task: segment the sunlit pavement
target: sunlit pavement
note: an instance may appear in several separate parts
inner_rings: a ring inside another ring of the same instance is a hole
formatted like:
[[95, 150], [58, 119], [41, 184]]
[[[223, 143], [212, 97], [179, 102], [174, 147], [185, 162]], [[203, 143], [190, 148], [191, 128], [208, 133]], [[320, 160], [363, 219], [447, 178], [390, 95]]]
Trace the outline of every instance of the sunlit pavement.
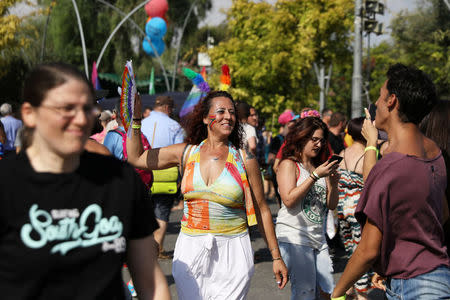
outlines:
[[[260, 300], [285, 299], [290, 299], [290, 287], [289, 282], [283, 290], [278, 290], [272, 270], [272, 261], [268, 250], [264, 241], [255, 226], [250, 233], [251, 234], [252, 246], [255, 253], [255, 273], [252, 279], [250, 290], [247, 299], [251, 300], [255, 299]], [[173, 252], [178, 234], [180, 230], [180, 221], [182, 214], [182, 210], [177, 210], [171, 212], [169, 226], [164, 243], [164, 248], [167, 254], [173, 255]], [[166, 277], [170, 290], [173, 299], [178, 299], [174, 280], [171, 273], [172, 263], [172, 259], [159, 259], [160, 265]], [[337, 282], [345, 267], [346, 259], [343, 250], [338, 249], [333, 260], [335, 272], [333, 276]], [[377, 290], [372, 290], [369, 294], [369, 299], [380, 300], [384, 298], [382, 293]], [[268, 202], [273, 216], [275, 217], [278, 210], [278, 205], [274, 202]], [[127, 280], [130, 276], [125, 273], [123, 277]]]

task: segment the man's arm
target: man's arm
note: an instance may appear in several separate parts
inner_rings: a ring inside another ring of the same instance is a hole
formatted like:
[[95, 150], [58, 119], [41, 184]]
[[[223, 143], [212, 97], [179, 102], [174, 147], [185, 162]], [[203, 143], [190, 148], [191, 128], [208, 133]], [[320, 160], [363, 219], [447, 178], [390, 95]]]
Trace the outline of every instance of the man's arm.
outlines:
[[337, 284], [331, 296], [333, 298], [339, 297], [345, 295], [346, 291], [366, 272], [367, 272], [372, 265], [379, 256], [382, 238], [382, 233], [374, 223], [368, 219], [367, 219], [362, 232], [361, 240], [355, 251], [348, 262], [343, 274]]

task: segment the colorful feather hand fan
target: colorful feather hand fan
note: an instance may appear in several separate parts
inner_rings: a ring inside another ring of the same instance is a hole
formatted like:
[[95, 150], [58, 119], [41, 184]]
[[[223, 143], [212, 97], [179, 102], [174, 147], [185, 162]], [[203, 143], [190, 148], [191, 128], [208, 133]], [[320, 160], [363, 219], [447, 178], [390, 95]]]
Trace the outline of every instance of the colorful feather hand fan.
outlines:
[[135, 96], [137, 92], [135, 77], [132, 66], [132, 62], [131, 60], [126, 63], [122, 78], [122, 82], [120, 102], [120, 112], [121, 121], [123, 125], [126, 132], [130, 133], [129, 128], [131, 127], [132, 119], [134, 108], [134, 104]]
[[192, 81], [193, 86], [179, 113], [180, 118], [182, 118], [191, 112], [195, 106], [200, 100], [202, 98], [211, 90], [208, 84], [204, 79], [202, 75], [192, 70], [187, 68], [183, 68], [183, 73], [186, 77]]
[[221, 82], [219, 86], [219, 90], [226, 91], [228, 91], [231, 85], [231, 80], [230, 71], [228, 65], [224, 64], [222, 67], [222, 74], [220, 78], [220, 82]]

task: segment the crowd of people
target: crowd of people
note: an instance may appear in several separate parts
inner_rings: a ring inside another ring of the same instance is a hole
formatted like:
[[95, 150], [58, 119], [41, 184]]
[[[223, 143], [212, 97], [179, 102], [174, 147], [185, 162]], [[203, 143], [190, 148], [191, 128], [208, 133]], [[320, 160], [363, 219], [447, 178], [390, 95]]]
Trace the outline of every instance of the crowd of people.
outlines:
[[[439, 101], [433, 83], [422, 71], [399, 64], [390, 67], [376, 103], [376, 114], [347, 120], [345, 113], [325, 109], [321, 112], [305, 107], [297, 114], [288, 109], [279, 116], [274, 137], [255, 107], [243, 101], [235, 101], [228, 91], [210, 91], [195, 107], [192, 113], [179, 122], [173, 118], [174, 102], [169, 96], [157, 96], [154, 108], [142, 107], [140, 96], [136, 96], [132, 121], [128, 134], [121, 121], [118, 103], [113, 111], [101, 110], [95, 100], [101, 97], [81, 72], [64, 62], [38, 65], [28, 76], [24, 84], [20, 117], [15, 118], [10, 103], [1, 104], [0, 141], [0, 221], [3, 226], [0, 236], [0, 286], [6, 299], [130, 299], [132, 294], [142, 299], [171, 299], [167, 283], [157, 259], [173, 259], [172, 270], [179, 299], [246, 299], [255, 269], [249, 227], [256, 225], [265, 241], [272, 260], [275, 282], [281, 290], [290, 282], [291, 299], [369, 299], [370, 289], [383, 289], [388, 299], [450, 299], [449, 219], [448, 188], [450, 101]], [[182, 208], [181, 228], [172, 258], [165, 250], [164, 243], [170, 213], [174, 206]], [[332, 255], [342, 245], [349, 260], [339, 282], [334, 282]], [[122, 272], [126, 265], [133, 279], [123, 283]], [[279, 208], [274, 219], [268, 204], [272, 200]]]

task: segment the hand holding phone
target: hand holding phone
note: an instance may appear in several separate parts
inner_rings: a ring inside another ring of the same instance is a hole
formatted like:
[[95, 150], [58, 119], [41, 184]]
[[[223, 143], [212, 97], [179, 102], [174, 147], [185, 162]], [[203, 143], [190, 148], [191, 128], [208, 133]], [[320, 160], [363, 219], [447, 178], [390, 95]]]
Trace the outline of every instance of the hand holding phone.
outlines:
[[368, 110], [370, 115], [370, 119], [373, 121], [375, 120], [376, 114], [376, 110], [377, 108], [375, 104], [369, 104]]

